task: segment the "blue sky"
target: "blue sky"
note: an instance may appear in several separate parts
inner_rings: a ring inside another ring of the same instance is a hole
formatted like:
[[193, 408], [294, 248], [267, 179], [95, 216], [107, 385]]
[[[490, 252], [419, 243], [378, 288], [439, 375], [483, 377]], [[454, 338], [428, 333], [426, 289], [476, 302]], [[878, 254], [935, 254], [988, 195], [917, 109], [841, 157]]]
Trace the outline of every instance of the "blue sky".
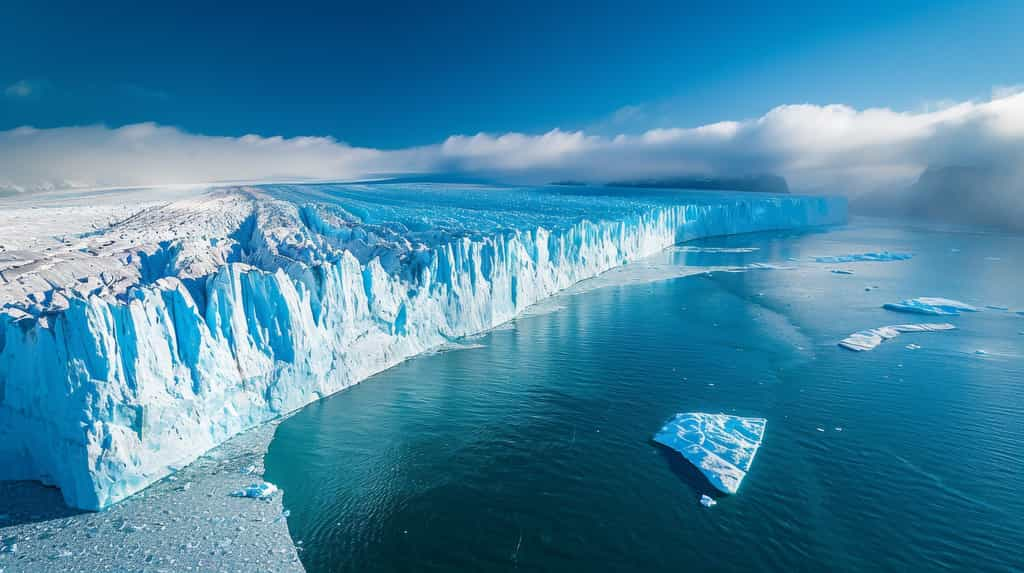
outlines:
[[101, 123], [112, 127], [147, 121], [208, 135], [330, 136], [353, 145], [389, 149], [440, 142], [448, 135], [585, 129], [590, 133], [634, 132], [653, 127], [700, 125], [720, 120], [758, 117], [779, 104], [808, 103], [919, 110], [945, 101], [987, 97], [994, 86], [1024, 83], [1023, 2], [655, 2], [427, 1], [346, 3], [168, 2], [5, 1], [0, 16], [0, 131], [24, 125], [46, 128]]

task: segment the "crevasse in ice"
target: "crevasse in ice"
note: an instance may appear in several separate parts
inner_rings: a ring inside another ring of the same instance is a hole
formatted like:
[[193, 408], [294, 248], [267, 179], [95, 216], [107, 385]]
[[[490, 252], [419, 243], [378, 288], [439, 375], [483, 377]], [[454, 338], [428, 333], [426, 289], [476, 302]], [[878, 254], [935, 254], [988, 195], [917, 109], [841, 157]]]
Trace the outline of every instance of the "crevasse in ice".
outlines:
[[61, 258], [15, 270], [20, 275], [0, 289], [0, 479], [32, 479], [59, 486], [69, 505], [90, 509], [104, 508], [178, 469], [231, 436], [352, 385], [413, 355], [508, 321], [530, 305], [577, 282], [684, 241], [709, 236], [845, 222], [846, 202], [839, 198], [576, 187], [525, 188], [416, 184], [274, 186], [218, 191], [142, 211], [118, 224], [66, 240]]

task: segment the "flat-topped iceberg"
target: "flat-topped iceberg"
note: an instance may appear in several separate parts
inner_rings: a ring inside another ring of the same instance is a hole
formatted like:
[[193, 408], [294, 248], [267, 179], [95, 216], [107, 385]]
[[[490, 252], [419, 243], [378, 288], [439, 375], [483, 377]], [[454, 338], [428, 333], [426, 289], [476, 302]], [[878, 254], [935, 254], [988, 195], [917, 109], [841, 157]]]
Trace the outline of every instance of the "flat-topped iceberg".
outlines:
[[[141, 490], [236, 434], [343, 389], [415, 355], [504, 323], [534, 304], [578, 282], [685, 241], [709, 236], [844, 223], [847, 204], [839, 198], [576, 187], [530, 188], [392, 183], [356, 185], [276, 185], [198, 193], [187, 200], [146, 207], [129, 217], [5, 261], [0, 282], [0, 479], [32, 479], [59, 486], [69, 505], [97, 510]], [[0, 239], [4, 231], [9, 209], [0, 208]]]
[[864, 262], [886, 262], [906, 260], [912, 258], [912, 254], [886, 251], [832, 256], [822, 256], [813, 258], [814, 262], [821, 263], [841, 263]]
[[895, 303], [887, 303], [883, 305], [884, 309], [900, 312], [942, 316], [956, 316], [963, 312], [978, 312], [977, 308], [966, 303], [951, 299], [936, 297], [920, 297], [918, 298], [908, 299]]
[[[838, 345], [844, 348], [855, 351], [866, 351], [874, 349], [884, 341], [897, 337], [902, 333], [915, 332], [929, 332], [951, 330], [955, 329], [954, 325], [947, 323], [922, 323], [920, 324], [903, 324], [886, 326], [858, 331], [840, 341]], [[917, 345], [908, 345], [908, 349], [913, 346]]]
[[724, 493], [735, 494], [750, 468], [756, 453], [761, 444], [766, 424], [766, 419], [734, 416], [725, 414], [691, 413], [680, 413], [670, 420], [653, 438], [656, 442], [677, 451], [703, 474], [713, 486]]

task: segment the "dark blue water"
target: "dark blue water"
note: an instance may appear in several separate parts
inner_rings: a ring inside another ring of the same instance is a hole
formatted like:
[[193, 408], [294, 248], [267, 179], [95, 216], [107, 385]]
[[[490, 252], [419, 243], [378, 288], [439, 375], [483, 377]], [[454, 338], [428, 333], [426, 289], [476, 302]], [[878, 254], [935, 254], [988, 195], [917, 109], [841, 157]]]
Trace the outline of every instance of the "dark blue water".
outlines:
[[[706, 275], [597, 289], [557, 299], [547, 306], [557, 311], [529, 316], [471, 342], [484, 346], [417, 358], [303, 410], [280, 425], [267, 457], [268, 479], [282, 486], [291, 534], [309, 571], [641, 571], [683, 569], [690, 571], [1021, 571], [1024, 549], [1024, 316], [994, 310], [951, 318], [958, 331], [904, 335], [864, 354], [839, 349], [835, 342], [858, 329], [929, 319], [882, 310], [882, 303], [915, 296], [939, 296], [1024, 310], [1024, 238], [916, 230], [865, 222], [824, 233], [749, 235], [702, 241], [701, 246], [759, 246], [750, 254], [666, 253], [649, 263], [658, 269], [771, 262], [797, 268]], [[696, 502], [711, 486], [680, 458], [649, 441], [667, 417], [682, 411], [718, 411], [768, 418], [765, 440], [739, 493], [706, 510]], [[842, 264], [856, 274], [832, 275], [831, 266], [786, 259], [882, 250], [912, 251], [910, 262]]]

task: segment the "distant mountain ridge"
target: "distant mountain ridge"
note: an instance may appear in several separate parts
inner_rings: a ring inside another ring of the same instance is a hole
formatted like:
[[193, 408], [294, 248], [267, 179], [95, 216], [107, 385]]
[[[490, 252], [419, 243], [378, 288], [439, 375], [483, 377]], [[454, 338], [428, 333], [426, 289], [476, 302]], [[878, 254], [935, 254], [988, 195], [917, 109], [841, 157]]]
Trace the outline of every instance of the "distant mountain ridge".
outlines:
[[916, 182], [902, 191], [881, 191], [854, 198], [850, 207], [859, 212], [880, 215], [896, 215], [944, 222], [986, 226], [1018, 232], [1024, 231], [1024, 171], [1003, 166], [960, 165], [956, 166], [931, 166], [921, 173]]

